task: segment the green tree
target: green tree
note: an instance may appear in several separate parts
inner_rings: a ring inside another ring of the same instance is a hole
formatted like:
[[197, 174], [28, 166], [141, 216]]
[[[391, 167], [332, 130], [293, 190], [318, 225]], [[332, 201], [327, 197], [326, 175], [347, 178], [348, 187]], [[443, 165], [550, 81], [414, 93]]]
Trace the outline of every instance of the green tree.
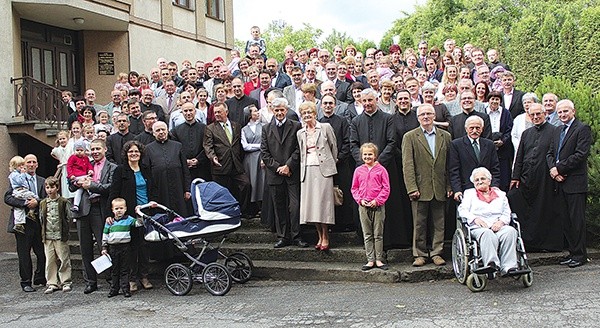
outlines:
[[267, 50], [266, 55], [270, 58], [275, 58], [279, 61], [284, 60], [284, 48], [288, 45], [292, 45], [296, 50], [301, 49], [308, 49], [318, 44], [318, 40], [324, 32], [320, 29], [312, 27], [310, 24], [304, 23], [302, 28], [298, 29], [295, 29], [284, 21], [279, 20], [277, 21], [272, 21], [263, 33], [263, 36], [267, 44]]

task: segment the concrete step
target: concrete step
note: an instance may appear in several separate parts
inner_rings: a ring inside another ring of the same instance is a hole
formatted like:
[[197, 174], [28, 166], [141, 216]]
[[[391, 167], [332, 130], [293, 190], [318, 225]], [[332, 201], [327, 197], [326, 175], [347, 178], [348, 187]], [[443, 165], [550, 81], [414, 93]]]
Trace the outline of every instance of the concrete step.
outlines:
[[[389, 261], [389, 270], [385, 271], [378, 269], [374, 269], [364, 272], [360, 269], [363, 263], [333, 262], [278, 261], [262, 260], [253, 259], [254, 268], [253, 279], [269, 279], [287, 281], [351, 281], [385, 283], [412, 282], [419, 282], [454, 278], [451, 260], [444, 266], [439, 267], [429, 264], [418, 268], [412, 267], [408, 262], [400, 263]], [[541, 266], [555, 264], [567, 253], [530, 253], [529, 258], [530, 264], [534, 269]], [[164, 270], [171, 262], [151, 262], [149, 267], [151, 280], [164, 280]], [[73, 270], [81, 270], [81, 256], [76, 254], [71, 257]], [[590, 257], [597, 259], [600, 255], [599, 250], [590, 250]], [[100, 278], [106, 278], [105, 273]], [[188, 263], [184, 261], [180, 263]]]

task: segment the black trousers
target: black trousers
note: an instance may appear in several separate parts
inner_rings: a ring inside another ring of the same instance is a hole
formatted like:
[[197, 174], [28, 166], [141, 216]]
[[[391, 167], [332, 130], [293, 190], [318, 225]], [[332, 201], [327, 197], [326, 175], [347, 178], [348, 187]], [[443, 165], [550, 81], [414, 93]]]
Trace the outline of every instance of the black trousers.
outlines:
[[228, 189], [233, 196], [240, 204], [241, 211], [243, 215], [247, 214], [249, 209], [251, 197], [251, 185], [248, 176], [245, 174], [239, 174], [235, 175], [213, 175], [213, 181]]
[[130, 272], [129, 263], [129, 252], [130, 246], [128, 242], [124, 244], [117, 244], [109, 245], [108, 250], [112, 263], [111, 280], [112, 278], [111, 287], [111, 291], [116, 293], [119, 289], [119, 286], [122, 291], [129, 291], [129, 270]]
[[564, 225], [564, 231], [570, 256], [573, 260], [582, 261], [587, 261], [586, 240], [586, 229], [585, 214], [587, 193], [582, 193], [568, 194], [561, 190], [562, 200], [562, 213]]
[[132, 227], [131, 230], [130, 255], [129, 261], [130, 267], [130, 281], [135, 282], [139, 279], [143, 278], [147, 278], [148, 274], [148, 264], [149, 260], [147, 250], [147, 246], [144, 237], [145, 227]]
[[102, 234], [105, 220], [101, 217], [100, 204], [94, 202], [91, 206], [90, 211], [88, 215], [77, 219], [77, 230], [79, 239], [83, 265], [83, 271], [84, 279], [87, 285], [97, 285], [97, 274], [91, 263], [94, 259], [94, 242], [97, 242], [98, 254], [101, 249]]
[[289, 184], [285, 182], [278, 185], [269, 185], [272, 203], [274, 208], [275, 220], [275, 225], [278, 238], [286, 240], [295, 240], [300, 238], [299, 211], [299, 204], [300, 184]]
[[[25, 234], [15, 232], [16, 244], [19, 263], [19, 273], [21, 280], [21, 287], [30, 286], [32, 285], [32, 276], [33, 278], [33, 283], [37, 285], [46, 285], [45, 270], [45, 264], [46, 260], [41, 235], [41, 228], [40, 223], [27, 218], [25, 225]], [[36, 257], [36, 267], [34, 272], [33, 267], [31, 253], [32, 249]]]

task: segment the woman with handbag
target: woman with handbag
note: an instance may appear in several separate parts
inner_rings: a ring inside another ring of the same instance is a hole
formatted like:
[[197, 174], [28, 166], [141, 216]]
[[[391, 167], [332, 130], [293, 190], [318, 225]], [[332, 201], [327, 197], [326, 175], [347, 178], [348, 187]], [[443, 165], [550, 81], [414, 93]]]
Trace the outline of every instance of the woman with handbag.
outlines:
[[328, 225], [335, 224], [333, 176], [338, 173], [336, 168], [337, 156], [337, 148], [335, 135], [333, 129], [329, 124], [316, 122], [317, 110], [314, 102], [305, 102], [300, 105], [299, 110], [305, 126], [297, 132], [300, 154], [300, 174], [301, 184], [300, 207], [300, 224], [315, 224], [318, 236], [318, 241], [314, 248], [323, 251], [329, 250], [329, 242]]

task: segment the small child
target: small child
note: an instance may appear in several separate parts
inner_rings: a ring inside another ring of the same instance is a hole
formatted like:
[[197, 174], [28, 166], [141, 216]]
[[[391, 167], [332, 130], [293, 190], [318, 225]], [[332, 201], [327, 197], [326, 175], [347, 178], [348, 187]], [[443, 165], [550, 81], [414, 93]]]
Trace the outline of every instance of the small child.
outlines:
[[61, 170], [61, 195], [66, 198], [71, 198], [71, 194], [68, 188], [68, 179], [66, 170], [66, 166], [69, 158], [72, 154], [72, 150], [67, 147], [69, 138], [69, 132], [65, 130], [62, 130], [57, 133], [56, 147], [51, 150], [51, 156], [60, 162], [57, 166], [57, 169]]
[[[22, 200], [29, 200], [34, 199], [39, 200], [36, 194], [30, 188], [28, 181], [29, 176], [26, 172], [24, 158], [20, 156], [14, 156], [9, 162], [9, 169], [10, 173], [8, 177], [12, 190], [12, 196]], [[13, 208], [14, 218], [14, 226], [13, 230], [21, 234], [25, 234], [25, 228], [26, 218], [28, 214], [32, 219], [36, 219], [33, 210], [29, 210], [27, 214], [25, 208]]]
[[49, 294], [62, 288], [63, 293], [71, 291], [71, 266], [69, 245], [67, 244], [69, 233], [68, 200], [59, 195], [59, 180], [54, 177], [48, 177], [45, 181], [45, 189], [48, 196], [40, 202], [40, 213], [41, 235], [44, 247], [46, 258], [46, 270], [47, 288], [44, 293]]
[[364, 272], [376, 267], [386, 271], [389, 265], [383, 263], [383, 233], [385, 214], [385, 202], [387, 201], [390, 191], [389, 175], [386, 169], [376, 161], [378, 154], [378, 149], [376, 145], [372, 143], [365, 143], [360, 147], [361, 156], [364, 164], [358, 167], [354, 172], [351, 190], [352, 195], [359, 206], [359, 213], [368, 263], [361, 267]]
[[393, 70], [390, 67], [392, 63], [391, 62], [391, 57], [388, 55], [381, 57], [378, 63], [378, 67], [376, 69], [379, 75], [381, 80], [387, 79], [391, 79], [394, 74], [395, 74]]
[[261, 32], [259, 27], [258, 26], [255, 26], [251, 27], [251, 34], [252, 38], [246, 42], [245, 51], [246, 54], [248, 54], [251, 45], [256, 45], [260, 48], [259, 55], [262, 57], [266, 60], [266, 43], [265, 39], [261, 37]]
[[[74, 154], [69, 157], [67, 164], [67, 174], [71, 183], [76, 186], [86, 178], [93, 176], [93, 167], [86, 153], [86, 146], [83, 140], [75, 141], [74, 148]], [[83, 193], [88, 192], [81, 187], [79, 187], [75, 193], [73, 203], [71, 209], [74, 213], [79, 211], [79, 207]]]
[[[94, 131], [97, 135], [99, 130], [103, 130], [107, 131], [109, 133], [113, 131], [113, 127], [109, 122], [110, 118], [107, 110], [102, 109], [98, 111], [96, 115], [96, 119], [99, 123], [95, 124], [94, 127]], [[120, 113], [120, 110], [116, 110], [116, 112]]]
[[129, 252], [131, 237], [131, 227], [142, 226], [141, 221], [135, 219], [130, 216], [125, 214], [127, 209], [126, 202], [123, 198], [115, 198], [111, 203], [114, 217], [105, 224], [103, 232], [102, 245], [102, 254], [105, 255], [109, 254], [111, 259], [112, 264], [111, 279], [112, 279], [111, 286], [108, 296], [110, 298], [119, 294], [119, 289], [122, 290], [124, 297], [131, 297], [129, 278], [130, 271], [129, 262]]
[[113, 90], [120, 90], [121, 88], [125, 88], [130, 89], [131, 87], [128, 80], [129, 75], [126, 73], [122, 72], [118, 74], [118, 79], [113, 88]]

